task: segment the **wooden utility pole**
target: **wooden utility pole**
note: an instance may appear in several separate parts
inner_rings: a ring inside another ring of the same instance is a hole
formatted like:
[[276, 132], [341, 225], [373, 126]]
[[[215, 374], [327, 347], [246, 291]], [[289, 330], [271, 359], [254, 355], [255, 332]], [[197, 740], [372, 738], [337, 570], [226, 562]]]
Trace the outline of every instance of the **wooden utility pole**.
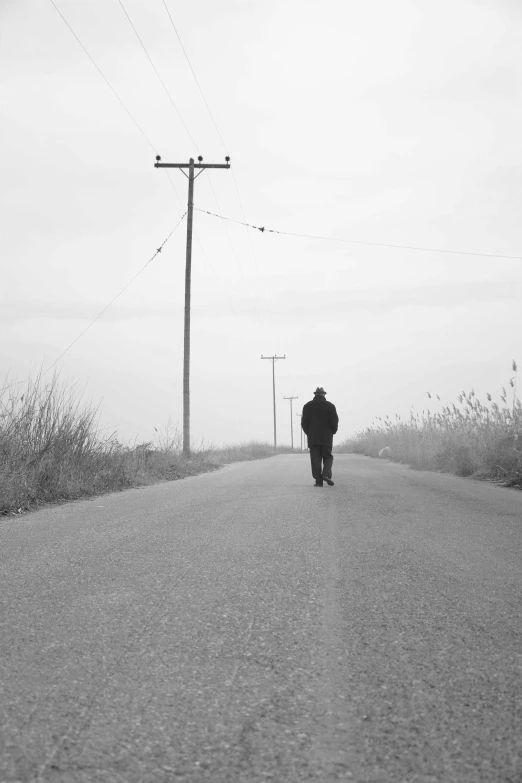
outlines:
[[[302, 427], [300, 422], [300, 428], [299, 426], [300, 432], [300, 450], [303, 451], [303, 432]], [[302, 414], [296, 413], [295, 415], [302, 419]]]
[[290, 414], [291, 436], [291, 446], [292, 450], [294, 449], [293, 434], [293, 412], [292, 408], [293, 400], [299, 398], [296, 396], [291, 396], [287, 397], [284, 397], [284, 399], [288, 399], [290, 402]]
[[273, 415], [274, 437], [274, 449], [277, 448], [276, 418], [276, 406], [275, 383], [275, 361], [279, 359], [286, 359], [286, 355], [282, 356], [270, 356], [264, 357], [262, 354], [261, 359], [267, 359], [272, 361], [273, 387]]
[[[190, 324], [191, 290], [192, 235], [193, 221], [193, 203], [194, 181], [204, 169], [230, 169], [230, 159], [227, 155], [225, 164], [204, 164], [202, 156], [198, 156], [198, 163], [194, 163], [194, 158], [190, 158], [188, 163], [161, 163], [161, 158], [158, 154], [155, 165], [156, 168], [179, 168], [188, 179], [187, 231], [186, 256], [185, 287], [184, 332], [183, 394], [183, 452], [186, 456], [190, 456]], [[199, 173], [195, 176], [194, 169], [200, 169]], [[188, 174], [183, 170], [188, 168]]]

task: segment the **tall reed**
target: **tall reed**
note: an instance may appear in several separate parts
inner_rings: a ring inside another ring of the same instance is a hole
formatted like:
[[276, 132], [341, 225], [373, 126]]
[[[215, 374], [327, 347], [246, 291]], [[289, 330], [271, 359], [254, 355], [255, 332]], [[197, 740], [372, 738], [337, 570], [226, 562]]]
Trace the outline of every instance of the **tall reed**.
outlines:
[[[516, 390], [517, 366], [513, 361], [513, 375], [508, 383], [512, 391], [509, 400], [506, 388], [502, 389], [500, 405], [487, 393], [487, 400], [483, 402], [478, 399], [473, 389], [467, 393], [463, 391], [458, 397], [458, 404], [443, 404], [437, 394], [436, 410], [425, 410], [420, 413], [412, 412], [407, 420], [403, 421], [400, 416], [377, 418], [373, 424], [340, 444], [336, 450], [340, 452], [354, 452], [376, 457], [382, 448], [389, 447], [391, 458], [411, 465], [417, 468], [450, 472], [465, 476], [473, 475], [498, 480], [508, 486], [522, 486], [522, 406]], [[433, 396], [428, 392], [428, 398], [434, 400]]]

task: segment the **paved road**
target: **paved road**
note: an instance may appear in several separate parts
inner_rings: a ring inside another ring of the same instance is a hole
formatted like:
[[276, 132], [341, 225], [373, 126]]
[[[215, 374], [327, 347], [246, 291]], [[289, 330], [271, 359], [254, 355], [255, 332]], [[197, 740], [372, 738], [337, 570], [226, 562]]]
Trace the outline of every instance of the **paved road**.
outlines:
[[336, 487], [317, 489], [311, 485], [306, 454], [228, 466], [217, 473], [83, 501], [0, 522], [1, 685], [0, 690], [1, 749], [0, 781], [80, 781], [256, 783], [348, 780], [367, 783], [522, 782], [522, 493], [455, 477], [418, 472], [386, 462], [343, 454], [335, 460]]

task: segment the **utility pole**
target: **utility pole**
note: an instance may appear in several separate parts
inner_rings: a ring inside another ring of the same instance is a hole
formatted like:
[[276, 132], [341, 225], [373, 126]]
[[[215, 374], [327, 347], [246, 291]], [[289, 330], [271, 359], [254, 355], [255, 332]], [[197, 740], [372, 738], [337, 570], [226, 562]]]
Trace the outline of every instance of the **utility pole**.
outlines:
[[280, 356], [275, 355], [266, 357], [262, 355], [260, 359], [267, 359], [272, 361], [273, 387], [273, 408], [274, 430], [274, 449], [277, 448], [276, 420], [276, 406], [275, 383], [275, 361], [281, 359], [286, 359], [286, 355]]
[[[300, 425], [300, 448], [302, 452], [303, 450], [303, 432], [301, 424]], [[296, 413], [295, 415], [301, 418], [302, 420], [302, 414]]]
[[[188, 179], [187, 231], [186, 256], [185, 288], [184, 325], [184, 352], [183, 375], [183, 452], [186, 456], [190, 456], [190, 341], [191, 275], [192, 247], [193, 205], [194, 180], [201, 174], [203, 169], [230, 169], [230, 159], [227, 155], [225, 164], [204, 164], [202, 156], [198, 156], [198, 163], [194, 163], [194, 158], [190, 158], [188, 163], [161, 163], [161, 158], [158, 154], [154, 167], [159, 168], [179, 168]], [[194, 169], [200, 169], [199, 173], [195, 176]], [[183, 170], [188, 168], [188, 174]]]
[[288, 399], [290, 402], [290, 414], [291, 436], [291, 446], [292, 450], [294, 449], [293, 434], [293, 412], [292, 408], [293, 400], [299, 398], [296, 396], [291, 396], [287, 397], [284, 397], [284, 399]]

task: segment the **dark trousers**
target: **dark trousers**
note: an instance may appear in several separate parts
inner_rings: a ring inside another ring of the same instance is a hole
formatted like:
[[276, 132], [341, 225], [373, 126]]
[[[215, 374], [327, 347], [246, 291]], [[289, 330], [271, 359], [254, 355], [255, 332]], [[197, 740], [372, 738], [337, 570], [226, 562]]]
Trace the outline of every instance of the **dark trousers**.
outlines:
[[325, 477], [331, 479], [332, 477], [332, 471], [333, 457], [331, 448], [323, 445], [309, 445], [312, 472], [313, 478], [317, 481], [321, 481]]

